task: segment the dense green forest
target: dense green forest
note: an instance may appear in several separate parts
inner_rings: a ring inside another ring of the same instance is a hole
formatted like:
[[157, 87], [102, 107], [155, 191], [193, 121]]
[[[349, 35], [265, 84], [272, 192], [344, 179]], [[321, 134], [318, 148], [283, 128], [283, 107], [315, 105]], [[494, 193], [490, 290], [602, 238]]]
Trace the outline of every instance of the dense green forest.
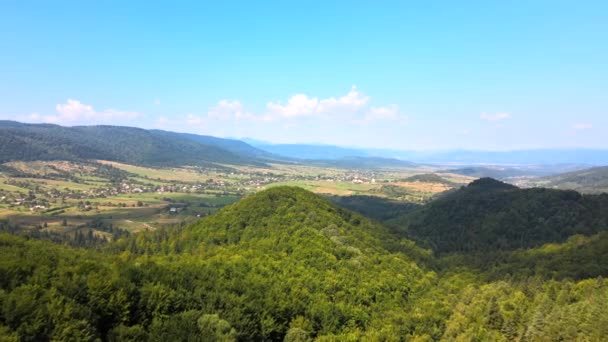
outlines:
[[545, 243], [566, 241], [570, 236], [577, 234], [591, 235], [606, 229], [608, 225], [608, 194], [594, 195], [582, 195], [574, 191], [558, 190], [539, 188], [523, 189], [489, 178], [482, 178], [457, 191], [445, 195], [413, 212], [387, 220], [387, 224], [404, 233], [408, 237], [440, 253], [509, 250], [524, 248], [537, 247]]
[[394, 218], [399, 217], [411, 212], [420, 206], [418, 204], [400, 201], [381, 197], [364, 195], [353, 195], [351, 196], [329, 196], [328, 199], [340, 207], [348, 209], [359, 213], [369, 218], [379, 221], [386, 221]]
[[[527, 244], [528, 249], [515, 249], [515, 245], [495, 250], [495, 263], [476, 261], [475, 250], [452, 253], [439, 258], [446, 250], [422, 249], [393, 227], [388, 228], [377, 222], [390, 214], [371, 220], [300, 188], [277, 187], [249, 196], [196, 223], [126, 236], [97, 250], [77, 248], [0, 233], [0, 340], [46, 341], [93, 340], [124, 341], [312, 341], [436, 341], [602, 341], [608, 334], [608, 285], [604, 282], [608, 237], [599, 227], [583, 231], [571, 228], [569, 214], [552, 221], [558, 237], [551, 245], [539, 240]], [[519, 224], [513, 213], [519, 202], [535, 197], [536, 192], [511, 195], [521, 190], [490, 180], [483, 180], [407, 214], [410, 208], [388, 207], [397, 215], [408, 215], [410, 222], [417, 222], [426, 210], [437, 210], [435, 206], [446, 206], [451, 196], [458, 196], [466, 207], [498, 197], [507, 198], [488, 205], [487, 213], [497, 202]], [[546, 197], [543, 208], [554, 215], [578, 203], [588, 216], [583, 224], [602, 221], [602, 198], [583, 198], [575, 193], [540, 192]], [[433, 235], [423, 244], [438, 248]], [[562, 239], [569, 232], [581, 234]]]
[[184, 135], [177, 133], [128, 127], [110, 126], [85, 126], [65, 127], [48, 124], [26, 124], [10, 121], [0, 121], [0, 163], [18, 160], [22, 161], [45, 160], [81, 160], [98, 159], [125, 162], [132, 164], [159, 166], [203, 165], [211, 165], [215, 163], [264, 165], [259, 157], [263, 155], [261, 151], [259, 156], [252, 154], [253, 148], [244, 143], [217, 138], [211, 139], [194, 139], [192, 135]]

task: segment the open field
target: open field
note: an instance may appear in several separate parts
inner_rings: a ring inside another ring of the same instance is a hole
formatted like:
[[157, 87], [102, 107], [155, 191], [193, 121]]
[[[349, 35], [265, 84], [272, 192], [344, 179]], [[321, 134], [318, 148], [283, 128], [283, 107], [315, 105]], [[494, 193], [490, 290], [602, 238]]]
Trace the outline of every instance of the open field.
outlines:
[[394, 185], [410, 190], [415, 191], [426, 193], [430, 193], [434, 194], [449, 190], [452, 188], [446, 185], [447, 184], [437, 183], [415, 182], [395, 182]]
[[99, 163], [104, 164], [111, 165], [116, 168], [141, 176], [146, 177], [153, 180], [174, 182], [177, 181], [184, 181], [193, 182], [206, 180], [208, 178], [193, 170], [189, 170], [185, 168], [152, 168], [130, 165], [116, 162], [106, 161], [98, 161]]

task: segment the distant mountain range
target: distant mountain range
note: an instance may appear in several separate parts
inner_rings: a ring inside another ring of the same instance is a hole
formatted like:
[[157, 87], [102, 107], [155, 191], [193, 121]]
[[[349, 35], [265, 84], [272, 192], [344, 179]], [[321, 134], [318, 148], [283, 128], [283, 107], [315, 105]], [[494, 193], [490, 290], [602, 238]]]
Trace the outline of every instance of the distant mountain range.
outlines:
[[[346, 168], [413, 167], [421, 164], [454, 165], [466, 165], [465, 169], [454, 166], [451, 172], [472, 176], [485, 177], [489, 176], [502, 179], [519, 176], [543, 176], [581, 169], [588, 166], [608, 164], [608, 150], [592, 150], [586, 149], [509, 151], [497, 152], [475, 151], [402, 151], [383, 149], [364, 149], [312, 144], [272, 144], [249, 139], [245, 141], [193, 134], [117, 126], [82, 126], [66, 127], [49, 124], [28, 124], [11, 121], [0, 121], [0, 162], [19, 160], [72, 160], [99, 159], [153, 166], [210, 165], [226, 164], [235, 165], [264, 165], [269, 162], [286, 163], [305, 163], [313, 165]], [[508, 165], [501, 169], [486, 166], [493, 165]], [[535, 168], [530, 165], [546, 165], [541, 168]], [[527, 165], [531, 167], [520, 168], [515, 165]]]
[[338, 150], [342, 150], [342, 154], [334, 153], [334, 159], [329, 159], [333, 147], [327, 147], [327, 154], [321, 157], [316, 153], [300, 154], [290, 154], [286, 149], [283, 156], [280, 149], [272, 149], [266, 150], [252, 146], [239, 140], [192, 134], [118, 126], [81, 126], [67, 127], [50, 124], [29, 124], [10, 121], [0, 121], [0, 163], [18, 160], [22, 161], [45, 160], [78, 160], [101, 159], [141, 165], [160, 166], [203, 165], [209, 166], [222, 164], [235, 165], [253, 165], [262, 166], [269, 162], [286, 163], [302, 163], [330, 167], [346, 168], [405, 167], [415, 165], [402, 160], [386, 158], [350, 156], [348, 149], [334, 148]]
[[449, 173], [478, 178], [489, 177], [502, 180], [507, 180], [512, 181], [524, 177], [543, 177], [584, 169], [585, 166], [578, 164], [557, 164], [559, 165], [511, 166], [469, 166], [458, 168], [452, 168], [440, 171], [437, 172], [442, 173]]
[[350, 157], [366, 157], [373, 156], [363, 150], [352, 148], [348, 148], [329, 145], [299, 144], [269, 144], [253, 140], [249, 140], [249, 142], [258, 148], [272, 153], [298, 159], [336, 159]]
[[584, 149], [580, 148], [564, 149], [538, 149], [503, 151], [457, 150], [416, 151], [412, 150], [377, 149], [359, 148], [317, 144], [274, 144], [252, 139], [245, 139], [250, 145], [275, 154], [301, 159], [335, 159], [347, 157], [376, 157], [412, 161], [417, 163], [438, 164], [471, 165], [491, 164], [500, 165], [553, 165], [557, 164], [600, 165], [608, 164], [608, 149]]
[[404, 168], [419, 166], [412, 162], [392, 158], [370, 157], [353, 156], [351, 157], [342, 157], [334, 159], [308, 160], [303, 161], [308, 164], [329, 167], [356, 169], [366, 169], [387, 167]]
[[603, 165], [608, 164], [608, 150], [604, 149], [593, 149], [574, 148], [570, 149], [535, 149], [504, 151], [455, 150], [449, 151], [401, 151], [373, 150], [375, 155], [386, 156], [415, 161], [421, 163], [450, 164], [461, 165], [485, 164], [508, 165], [544, 165], [567, 164]]

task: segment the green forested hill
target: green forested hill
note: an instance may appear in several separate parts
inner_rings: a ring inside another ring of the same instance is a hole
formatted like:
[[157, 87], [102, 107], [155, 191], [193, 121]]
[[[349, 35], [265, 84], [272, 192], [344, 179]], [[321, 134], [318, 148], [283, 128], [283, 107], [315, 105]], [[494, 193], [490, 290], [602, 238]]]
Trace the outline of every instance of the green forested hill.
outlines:
[[85, 126], [67, 127], [45, 124], [25, 124], [9, 121], [0, 121], [0, 162], [19, 160], [68, 160], [99, 159], [123, 162], [134, 164], [160, 166], [201, 165], [217, 163], [234, 164], [262, 164], [255, 155], [238, 154], [219, 147], [211, 143], [206, 144], [175, 134], [171, 135], [158, 131], [152, 131], [136, 128], [112, 126]]
[[404, 232], [410, 237], [440, 253], [506, 250], [534, 247], [551, 242], [563, 242], [569, 237], [576, 234], [590, 235], [608, 229], [608, 195], [582, 195], [574, 191], [568, 191], [538, 188], [522, 189], [488, 178], [482, 178], [460, 190], [446, 195], [415, 211], [391, 220], [389, 224]]
[[402, 181], [407, 182], [415, 182], [430, 183], [434, 183], [443, 184], [448, 186], [455, 187], [457, 186], [457, 184], [446, 179], [436, 174], [430, 173], [428, 174], [421, 174], [408, 177], [402, 180]]
[[[411, 341], [569, 341], [573, 340], [600, 341], [608, 334], [608, 314], [605, 308], [608, 292], [601, 266], [588, 279], [586, 274], [555, 278], [550, 272], [518, 271], [518, 262], [544, 265], [533, 253], [550, 255], [546, 262], [564, 252], [563, 268], [572, 268], [581, 247], [587, 245], [598, 251], [605, 247], [604, 236], [573, 238], [563, 245], [547, 245], [511, 262], [513, 266], [494, 273], [456, 260], [434, 260], [430, 253], [359, 215], [337, 207], [326, 200], [299, 188], [276, 187], [248, 197], [192, 225], [141, 233], [113, 243], [98, 251], [77, 249], [0, 233], [0, 341], [95, 340], [122, 341]], [[488, 182], [495, 191], [513, 191], [503, 184]]]
[[188, 334], [199, 334], [214, 329], [215, 333], [244, 340], [282, 340], [286, 335], [295, 340], [325, 336], [343, 339], [349, 337], [356, 340], [409, 335], [415, 329], [408, 313], [414, 300], [436, 281], [436, 275], [417, 266], [407, 254], [425, 254], [407, 241], [401, 242], [385, 229], [356, 214], [340, 209], [311, 193], [298, 188], [278, 187], [247, 198], [191, 226], [139, 235], [112, 245], [106, 254], [96, 254], [3, 236], [0, 245], [3, 257], [0, 269], [4, 281], [1, 299], [4, 309], [0, 321], [20, 336], [42, 341], [45, 335], [60, 339], [71, 336], [125, 337], [149, 333], [148, 338], [160, 341], [179, 340]]

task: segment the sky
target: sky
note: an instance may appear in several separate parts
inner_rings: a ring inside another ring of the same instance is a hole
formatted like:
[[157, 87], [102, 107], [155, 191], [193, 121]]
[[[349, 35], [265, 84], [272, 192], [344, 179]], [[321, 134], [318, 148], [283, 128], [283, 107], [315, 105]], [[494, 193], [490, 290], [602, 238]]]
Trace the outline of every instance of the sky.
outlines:
[[329, 1], [47, 1], [0, 1], [0, 119], [73, 125], [112, 124], [236, 138], [250, 138], [277, 143], [310, 143], [360, 147], [419, 150], [448, 149], [502, 150], [569, 147], [608, 148], [608, 1]]

